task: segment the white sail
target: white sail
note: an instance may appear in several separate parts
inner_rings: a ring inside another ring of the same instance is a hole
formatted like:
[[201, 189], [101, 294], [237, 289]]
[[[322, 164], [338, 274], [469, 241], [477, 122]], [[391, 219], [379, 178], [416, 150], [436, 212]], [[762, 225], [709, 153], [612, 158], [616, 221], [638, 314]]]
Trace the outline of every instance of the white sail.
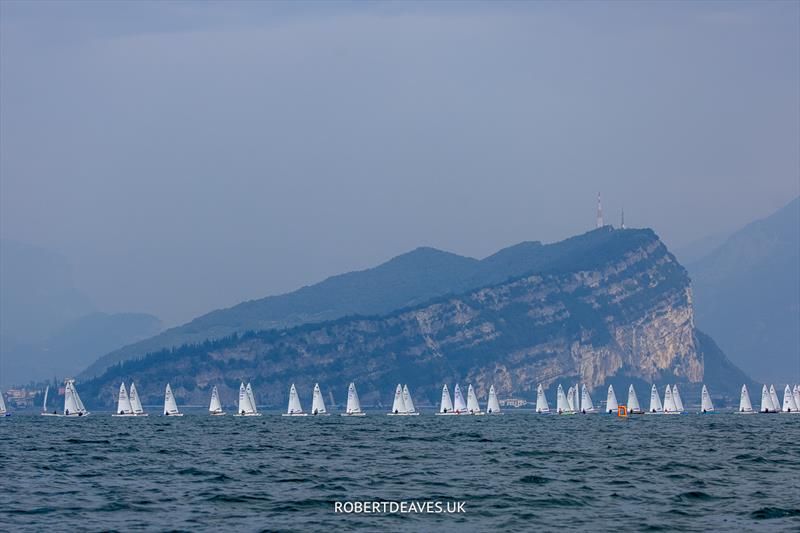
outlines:
[[795, 401], [796, 406], [797, 404], [798, 409], [800, 409], [800, 385], [796, 385], [793, 389], [793, 394]]
[[557, 413], [559, 414], [572, 412], [569, 403], [562, 387], [559, 383], [557, 391]]
[[702, 388], [701, 395], [701, 412], [705, 413], [714, 411], [714, 407], [705, 383]]
[[250, 405], [252, 414], [258, 414], [256, 403], [254, 398], [254, 394], [250, 383], [248, 382], [246, 388], [246, 392]]
[[651, 390], [650, 406], [649, 411], [651, 413], [660, 413], [664, 410], [660, 399], [658, 391], [655, 384], [653, 384]]
[[392, 409], [391, 414], [406, 414], [407, 410], [404, 402], [402, 384], [397, 384], [394, 397]]
[[664, 399], [663, 410], [665, 414], [674, 414], [678, 413], [678, 410], [674, 400], [672, 389], [668, 384], [665, 390], [665, 395]]
[[746, 385], [743, 385], [741, 390], [739, 411], [737, 412], [744, 413], [752, 413], [753, 411], [748, 389], [747, 389]]
[[164, 412], [162, 413], [166, 416], [173, 416], [180, 415], [174, 396], [169, 383], [166, 386], [165, 393]]
[[786, 413], [798, 413], [798, 406], [796, 405], [792, 390], [790, 388], [787, 384], [784, 391], [784, 397], [783, 402], [782, 411]]
[[467, 412], [467, 408], [465, 400], [458, 383], [456, 384], [454, 390], [454, 411], [457, 413], [462, 414]]
[[769, 391], [770, 397], [771, 402], [773, 407], [771, 412], [780, 412], [781, 408], [781, 403], [777, 395], [774, 385], [770, 385]]
[[74, 385], [74, 380], [68, 379], [65, 383], [65, 398], [64, 415], [69, 416], [81, 416], [87, 413]]
[[354, 415], [363, 414], [361, 407], [360, 402], [356, 388], [354, 382], [351, 382], [348, 388], [348, 395], [346, 407], [346, 414], [350, 415]]
[[640, 406], [638, 399], [634, 386], [632, 384], [629, 386], [628, 395], [627, 408], [629, 413], [639, 413], [643, 412]]
[[128, 415], [133, 414], [133, 410], [127, 391], [123, 381], [120, 385], [118, 397], [118, 401], [117, 414], [122, 415]]
[[596, 412], [593, 402], [587, 388], [585, 384], [583, 384], [581, 394], [581, 412], [586, 413]]
[[576, 403], [574, 397], [574, 387], [570, 386], [567, 392], [567, 400], [568, 412], [574, 412], [577, 408]]
[[549, 407], [544, 390], [542, 384], [539, 384], [537, 388], [536, 413], [549, 413]]
[[289, 400], [288, 405], [287, 411], [286, 415], [302, 415], [304, 414], [301, 406], [298, 393], [294, 384], [292, 384], [290, 388]]
[[133, 414], [139, 416], [144, 416], [145, 414], [136, 388], [134, 383], [132, 382], [130, 386], [129, 397]]
[[217, 386], [215, 385], [212, 390], [209, 408], [209, 412], [212, 414], [222, 414], [223, 412]]
[[407, 384], [403, 386], [403, 401], [407, 414], [417, 414], [408, 386]]
[[442, 388], [442, 395], [440, 409], [439, 413], [453, 413], [453, 405], [450, 396], [449, 391], [446, 384]]
[[49, 385], [47, 385], [46, 388], [44, 396], [43, 403], [42, 411], [43, 413], [47, 413], [47, 402], [49, 390]]
[[763, 413], [768, 413], [773, 411], [773, 407], [771, 398], [767, 386], [763, 384], [762, 389], [761, 401], [760, 412]]
[[476, 414], [480, 414], [481, 412], [477, 398], [476, 394], [472, 385], [470, 383], [468, 387], [467, 402], [467, 409], [469, 413]]
[[609, 385], [607, 394], [606, 411], [608, 413], [613, 413], [611, 414], [617, 413], [619, 405], [613, 387], [613, 385]]
[[313, 393], [312, 404], [312, 415], [322, 415], [327, 414], [327, 410], [326, 410], [323, 397], [319, 386], [317, 382], [314, 387]]
[[677, 385], [673, 385], [672, 392], [673, 399], [676, 409], [677, 413], [681, 413], [685, 412], [681, 397], [678, 390]]
[[487, 408], [487, 412], [490, 414], [500, 414], [501, 411], [497, 395], [493, 384], [490, 387]]
[[252, 415], [256, 413], [254, 406], [251, 400], [251, 391], [248, 391], [249, 383], [247, 387], [243, 382], [241, 382], [239, 392], [238, 410], [237, 415], [242, 416]]
[[0, 416], [5, 416], [7, 413], [6, 405], [3, 396], [2, 391], [0, 391]]

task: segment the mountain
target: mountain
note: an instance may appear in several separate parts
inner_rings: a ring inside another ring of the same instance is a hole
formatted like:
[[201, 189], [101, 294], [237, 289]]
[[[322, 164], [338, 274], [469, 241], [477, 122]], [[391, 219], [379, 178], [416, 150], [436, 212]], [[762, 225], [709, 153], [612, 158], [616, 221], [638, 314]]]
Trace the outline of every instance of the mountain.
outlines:
[[108, 351], [154, 335], [161, 329], [160, 321], [152, 315], [131, 313], [108, 314], [97, 312], [89, 298], [73, 284], [71, 269], [63, 256], [48, 249], [3, 239], [0, 243], [0, 348], [0, 387], [60, 376], [73, 375]]
[[[378, 316], [352, 316], [290, 328], [255, 331], [157, 352], [107, 368], [104, 374], [80, 385], [84, 397], [95, 404], [113, 405], [120, 380], [133, 381], [147, 402], [160, 403], [167, 380], [182, 403], [207, 403], [210, 387], [216, 384], [229, 404], [236, 396], [240, 380], [251, 380], [256, 387], [258, 403], [282, 407], [290, 384], [296, 383], [308, 408], [309, 393], [315, 382], [340, 396], [353, 379], [365, 404], [389, 403], [396, 383], [409, 383], [419, 404], [434, 404], [439, 398], [441, 383], [472, 383], [481, 397], [493, 383], [500, 394], [532, 396], [539, 381], [548, 386], [580, 380], [597, 391], [613, 379], [639, 380], [645, 383], [680, 382], [694, 387], [706, 378], [706, 359], [711, 369], [730, 372], [736, 381], [720, 383], [717, 393], [737, 397], [741, 383], [750, 381], [730, 364], [707, 337], [695, 330], [688, 274], [651, 230], [617, 230], [605, 227], [551, 246], [529, 243], [507, 249], [480, 262], [462, 262], [469, 274], [450, 286], [494, 280], [454, 295], [444, 295]], [[504, 276], [511, 271], [524, 271], [520, 275]]]
[[688, 265], [694, 289], [697, 325], [714, 338], [730, 359], [751, 375], [766, 382], [773, 381], [783, 383], [800, 381], [800, 197], [767, 218], [754, 222], [734, 234], [705, 257]]

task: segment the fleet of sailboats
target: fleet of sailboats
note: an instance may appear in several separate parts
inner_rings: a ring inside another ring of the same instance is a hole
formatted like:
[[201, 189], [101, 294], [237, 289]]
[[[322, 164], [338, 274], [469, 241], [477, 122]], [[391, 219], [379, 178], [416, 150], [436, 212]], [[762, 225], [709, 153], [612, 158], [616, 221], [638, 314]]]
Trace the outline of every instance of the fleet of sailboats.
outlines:
[[[489, 387], [487, 409], [482, 410], [475, 388], [468, 383], [466, 397], [458, 383], [454, 386], [452, 400], [446, 383], [442, 389], [442, 397], [438, 415], [473, 415], [502, 414], [494, 384]], [[594, 413], [598, 412], [586, 383], [570, 386], [566, 394], [562, 385], [557, 385], [556, 413], [561, 414]], [[783, 402], [779, 403], [774, 385], [762, 385], [760, 413], [800, 413], [800, 385], [784, 385]], [[677, 384], [665, 385], [663, 403], [655, 383], [651, 388], [650, 408], [645, 414], [680, 414], [686, 412]], [[89, 414], [76, 390], [74, 379], [66, 379], [64, 389], [64, 407], [62, 412], [47, 412], [49, 385], [45, 389], [41, 415], [46, 416], [69, 417], [82, 417]], [[124, 382], [119, 385], [116, 411], [111, 415], [115, 417], [146, 416], [134, 383], [127, 389]], [[319, 383], [314, 386], [311, 414], [303, 411], [295, 385], [290, 386], [288, 409], [284, 416], [329, 415]], [[627, 407], [619, 404], [613, 385], [609, 385], [604, 410], [611, 415], [626, 407], [625, 414], [644, 414], [632, 383], [628, 390]], [[418, 415], [407, 384], [396, 384], [392, 410], [388, 415], [403, 416]], [[257, 409], [251, 384], [241, 381], [237, 416], [261, 416]], [[351, 382], [348, 388], [347, 406], [342, 416], [367, 416], [360, 402], [355, 383]], [[171, 386], [166, 383], [163, 416], [183, 416], [178, 407]], [[716, 413], [708, 387], [703, 383], [700, 395], [700, 414]], [[756, 412], [751, 402], [746, 383], [741, 389], [739, 406], [735, 413], [752, 414]], [[535, 409], [537, 414], [547, 414], [551, 412], [543, 385], [538, 383]], [[213, 385], [208, 414], [215, 416], [224, 415], [218, 387]], [[4, 399], [0, 393], [0, 416], [9, 416]]]

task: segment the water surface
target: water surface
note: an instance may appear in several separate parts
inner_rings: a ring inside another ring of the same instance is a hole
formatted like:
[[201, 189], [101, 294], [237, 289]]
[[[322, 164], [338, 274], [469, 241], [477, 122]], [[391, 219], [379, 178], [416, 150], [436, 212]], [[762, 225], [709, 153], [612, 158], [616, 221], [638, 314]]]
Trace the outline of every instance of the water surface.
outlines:
[[[0, 419], [0, 529], [9, 531], [77, 528], [83, 530], [306, 530], [323, 527], [417, 531], [444, 526], [466, 531], [495, 529], [524, 531], [538, 529], [731, 531], [740, 530], [797, 531], [800, 526], [800, 415], [734, 415], [643, 416], [624, 419], [602, 415], [558, 417], [519, 413], [490, 417], [388, 417], [376, 412], [362, 418], [324, 417], [288, 418], [269, 413], [259, 418], [211, 417], [199, 414], [177, 417], [117, 418], [96, 413], [82, 420], [20, 415]], [[465, 514], [335, 515], [333, 502], [354, 501], [465, 501]]]

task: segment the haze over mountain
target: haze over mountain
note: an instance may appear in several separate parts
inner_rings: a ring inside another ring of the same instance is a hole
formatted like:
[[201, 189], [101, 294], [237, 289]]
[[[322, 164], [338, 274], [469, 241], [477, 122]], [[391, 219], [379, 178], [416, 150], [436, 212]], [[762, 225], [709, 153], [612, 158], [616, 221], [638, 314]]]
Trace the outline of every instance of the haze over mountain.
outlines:
[[[425, 265], [451, 263], [461, 266], [462, 279], [450, 282], [450, 287], [474, 286], [458, 295], [444, 295], [378, 316], [346, 316], [333, 321], [247, 333], [155, 353], [116, 365], [82, 386], [90, 402], [113, 405], [120, 380], [135, 380], [141, 396], [155, 403], [161, 396], [167, 380], [183, 402], [202, 403], [215, 383], [231, 402], [241, 380], [254, 381], [263, 404], [282, 405], [291, 382], [308, 391], [316, 381], [337, 392], [354, 379], [365, 402], [382, 402], [397, 382], [410, 382], [421, 400], [434, 401], [443, 382], [473, 383], [482, 397], [493, 383], [502, 395], [519, 394], [530, 396], [540, 381], [548, 387], [560, 381], [582, 381], [595, 391], [614, 381], [663, 384], [677, 382], [694, 391], [704, 381], [717, 393], [737, 398], [740, 385], [751, 381], [731, 364], [708, 337], [695, 330], [688, 275], [651, 230], [615, 230], [608, 226], [550, 246], [528, 243], [502, 251], [480, 262], [423, 249], [365, 273], [353, 273], [318, 284], [317, 296], [335, 286], [340, 297], [355, 285], [344, 280], [366, 283], [408, 261], [421, 279], [427, 279]], [[406, 294], [406, 300], [421, 299], [424, 283], [371, 286], [374, 292]], [[355, 294], [369, 295], [368, 301], [348, 305], [380, 306], [374, 294], [359, 288]], [[262, 310], [271, 309], [290, 295], [261, 301]], [[304, 308], [308, 311], [330, 307], [317, 305]], [[432, 268], [432, 276], [437, 279], [442, 271]], [[219, 316], [243, 316], [227, 311]], [[416, 288], [412, 297], [406, 286]]]
[[83, 373], [84, 377], [100, 374], [106, 367], [119, 361], [162, 349], [220, 338], [239, 332], [290, 327], [303, 324], [330, 320], [349, 315], [376, 315], [415, 305], [446, 294], [460, 293], [473, 288], [494, 284], [524, 273], [577, 265], [589, 255], [604, 256], [602, 240], [592, 232], [544, 246], [539, 242], [524, 242], [504, 249], [481, 260], [461, 256], [427, 247], [418, 248], [371, 269], [334, 276], [314, 285], [305, 287], [287, 294], [248, 301], [227, 309], [214, 311], [198, 318], [185, 325], [169, 329], [154, 337], [115, 351], [102, 358]]
[[712, 336], [730, 358], [734, 362], [756, 379], [783, 383], [800, 381], [800, 198], [797, 198], [771, 216], [747, 225], [702, 259], [688, 265], [695, 297], [694, 301], [697, 325]]
[[70, 266], [65, 258], [54, 251], [18, 242], [2, 240], [0, 246], [0, 387], [59, 376], [74, 375], [108, 351], [134, 341], [152, 336], [161, 330], [160, 321], [152, 315], [139, 313], [106, 313], [98, 311], [87, 295], [75, 287]]

